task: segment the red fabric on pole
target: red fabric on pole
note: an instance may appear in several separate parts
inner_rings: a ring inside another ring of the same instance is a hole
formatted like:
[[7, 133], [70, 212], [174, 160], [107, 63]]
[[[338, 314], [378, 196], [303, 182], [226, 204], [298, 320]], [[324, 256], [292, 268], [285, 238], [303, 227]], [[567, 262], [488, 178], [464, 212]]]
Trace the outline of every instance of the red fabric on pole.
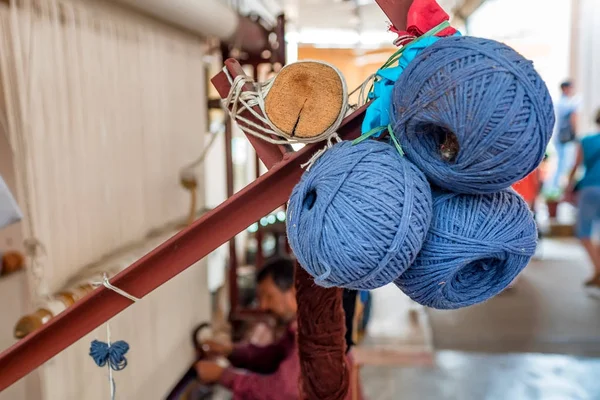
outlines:
[[[408, 12], [407, 21], [407, 27], [405, 31], [399, 30], [393, 26], [390, 27], [390, 31], [397, 33], [399, 37], [406, 36], [418, 37], [429, 31], [445, 21], [449, 21], [449, 16], [435, 0], [414, 0]], [[455, 34], [457, 30], [449, 26], [435, 35], [441, 37], [450, 36]]]

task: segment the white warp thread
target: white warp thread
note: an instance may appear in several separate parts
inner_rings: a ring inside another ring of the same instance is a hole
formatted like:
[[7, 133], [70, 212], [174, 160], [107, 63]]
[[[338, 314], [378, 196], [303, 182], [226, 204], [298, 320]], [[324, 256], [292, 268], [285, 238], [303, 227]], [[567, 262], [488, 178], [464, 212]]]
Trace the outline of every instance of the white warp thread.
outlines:
[[[96, 287], [103, 286], [134, 302], [138, 301], [141, 299], [134, 296], [111, 284], [109, 280], [108, 275], [104, 273], [102, 282], [93, 282], [92, 286]], [[113, 375], [113, 371], [108, 362], [107, 365], [109, 372], [109, 382], [110, 386], [111, 400], [115, 400], [116, 387]], [[106, 323], [107, 343], [110, 348], [111, 345], [111, 333], [110, 326], [109, 322]]]

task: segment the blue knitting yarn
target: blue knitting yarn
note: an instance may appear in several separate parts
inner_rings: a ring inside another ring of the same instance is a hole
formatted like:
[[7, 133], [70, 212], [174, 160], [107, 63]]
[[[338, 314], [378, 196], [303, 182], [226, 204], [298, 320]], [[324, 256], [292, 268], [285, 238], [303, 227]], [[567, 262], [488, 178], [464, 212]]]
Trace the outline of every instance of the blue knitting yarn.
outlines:
[[[551, 97], [545, 84], [530, 62], [506, 45], [490, 40], [471, 37], [450, 37], [440, 39], [424, 50], [408, 65], [395, 84], [392, 109], [392, 126], [408, 158], [420, 168], [432, 182], [439, 186], [456, 192], [473, 194], [494, 192], [508, 187], [533, 171], [542, 160], [554, 126], [554, 115]], [[447, 138], [455, 135], [459, 150], [453, 159], [442, 156], [440, 149]]]
[[485, 301], [504, 290], [528, 263], [536, 248], [537, 240], [537, 228], [531, 212], [521, 197], [510, 189], [491, 194], [475, 195], [440, 193], [434, 193], [432, 223], [423, 247], [412, 266], [395, 281], [396, 285], [411, 298], [420, 304], [439, 309], [454, 309], [464, 307]]
[[118, 341], [113, 343], [109, 346], [107, 343], [96, 340], [91, 342], [90, 355], [98, 366], [103, 367], [108, 364], [111, 369], [117, 371], [124, 369], [127, 365], [127, 360], [125, 356], [129, 349], [128, 343], [124, 341]]
[[304, 175], [293, 191], [289, 202], [287, 219], [287, 233], [290, 244], [299, 262], [315, 279], [315, 283], [324, 287], [342, 287], [351, 289], [370, 290], [392, 282], [412, 263], [421, 247], [431, 220], [431, 189], [424, 175], [406, 159], [400, 156], [392, 145], [372, 140], [367, 140], [354, 146], [351, 142], [341, 142], [326, 151]]

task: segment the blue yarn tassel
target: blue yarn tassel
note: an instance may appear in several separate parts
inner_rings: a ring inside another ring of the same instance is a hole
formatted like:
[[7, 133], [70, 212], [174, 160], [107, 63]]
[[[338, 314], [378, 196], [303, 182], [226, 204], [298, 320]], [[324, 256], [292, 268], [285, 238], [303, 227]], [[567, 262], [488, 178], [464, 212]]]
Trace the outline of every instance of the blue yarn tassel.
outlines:
[[125, 356], [129, 349], [129, 344], [124, 341], [116, 341], [109, 346], [107, 343], [96, 340], [91, 342], [90, 355], [99, 367], [103, 367], [108, 364], [111, 369], [115, 371], [123, 370], [127, 365], [127, 360]]
[[[393, 129], [407, 157], [436, 185], [457, 192], [474, 194], [495, 192], [509, 187], [532, 172], [542, 160], [554, 126], [554, 112], [551, 97], [545, 84], [530, 62], [508, 46], [491, 40], [471, 37], [443, 37], [426, 48], [407, 66], [395, 84], [391, 116]], [[441, 154], [441, 146], [449, 134], [455, 135], [459, 146], [455, 159], [448, 162]]]
[[431, 189], [424, 175], [390, 144], [371, 140], [366, 140], [355, 145], [348, 141], [339, 143], [326, 151], [304, 175], [293, 191], [288, 205], [287, 232], [290, 244], [301, 265], [315, 278], [315, 284], [326, 287], [342, 287], [351, 289], [370, 290], [392, 282], [412, 263], [421, 247], [431, 221]]
[[439, 309], [454, 309], [468, 306], [482, 302], [503, 291], [527, 265], [535, 251], [537, 243], [537, 228], [531, 212], [523, 199], [512, 190], [505, 190], [493, 194], [471, 195], [438, 192], [434, 194], [432, 223], [421, 251], [415, 261], [407, 271], [395, 281], [396, 285], [412, 299], [423, 305]]

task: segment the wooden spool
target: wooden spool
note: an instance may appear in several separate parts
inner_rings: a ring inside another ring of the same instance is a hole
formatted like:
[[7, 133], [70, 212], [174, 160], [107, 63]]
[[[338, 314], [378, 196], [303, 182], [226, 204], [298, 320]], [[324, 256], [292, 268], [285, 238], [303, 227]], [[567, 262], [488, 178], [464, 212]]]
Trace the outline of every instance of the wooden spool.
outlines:
[[15, 272], [25, 267], [25, 257], [20, 253], [16, 251], [10, 251], [2, 255], [1, 262], [0, 275], [7, 275]]
[[275, 78], [272, 86], [265, 99], [265, 113], [274, 126], [289, 136], [298, 139], [307, 139], [317, 137], [326, 131], [337, 121], [346, 101], [346, 84], [341, 75], [335, 67], [325, 63], [313, 61], [300, 61], [284, 67]]

